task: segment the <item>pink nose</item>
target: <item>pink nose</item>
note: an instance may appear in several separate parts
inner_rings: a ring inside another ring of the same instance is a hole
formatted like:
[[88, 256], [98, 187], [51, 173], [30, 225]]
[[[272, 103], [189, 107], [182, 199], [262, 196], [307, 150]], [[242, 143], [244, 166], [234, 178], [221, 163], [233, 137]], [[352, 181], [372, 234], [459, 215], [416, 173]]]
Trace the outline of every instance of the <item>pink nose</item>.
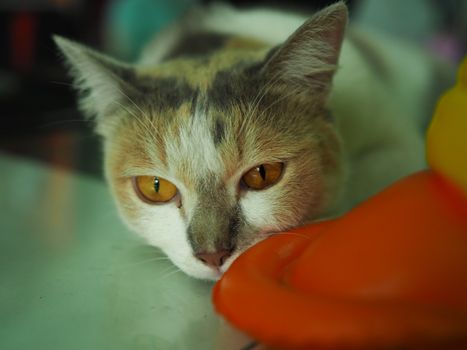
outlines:
[[205, 264], [211, 267], [216, 268], [222, 266], [225, 261], [231, 254], [232, 253], [228, 250], [222, 250], [217, 252], [209, 253], [208, 252], [200, 253], [196, 254], [195, 256], [201, 261]]

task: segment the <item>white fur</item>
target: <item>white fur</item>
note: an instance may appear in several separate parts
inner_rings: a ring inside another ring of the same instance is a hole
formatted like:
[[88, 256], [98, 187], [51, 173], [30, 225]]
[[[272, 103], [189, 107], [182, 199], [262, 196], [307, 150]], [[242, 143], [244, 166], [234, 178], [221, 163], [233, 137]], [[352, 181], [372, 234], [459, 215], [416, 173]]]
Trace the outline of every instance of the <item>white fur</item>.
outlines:
[[221, 158], [213, 142], [210, 127], [207, 123], [207, 117], [199, 114], [203, 113], [198, 109], [193, 116], [190, 117], [193, 122], [185, 125], [178, 129], [179, 139], [179, 144], [172, 142], [170, 134], [166, 140], [167, 151], [167, 156], [169, 163], [176, 164], [181, 159], [188, 159], [191, 165], [190, 168], [198, 172], [194, 176], [201, 177], [211, 173], [221, 174], [223, 170]]

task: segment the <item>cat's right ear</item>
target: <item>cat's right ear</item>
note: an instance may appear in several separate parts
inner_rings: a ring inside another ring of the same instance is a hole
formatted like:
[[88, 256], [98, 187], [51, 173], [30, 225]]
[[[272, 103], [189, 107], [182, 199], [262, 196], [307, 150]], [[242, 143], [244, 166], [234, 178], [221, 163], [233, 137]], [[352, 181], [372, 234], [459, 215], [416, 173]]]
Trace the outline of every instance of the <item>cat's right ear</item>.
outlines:
[[300, 27], [280, 46], [271, 51], [261, 71], [273, 81], [285, 84], [287, 90], [299, 93], [327, 94], [330, 89], [332, 77], [336, 69], [347, 22], [348, 12], [346, 5], [342, 0], [318, 12], [308, 20]]
[[79, 106], [87, 118], [95, 118], [98, 125], [104, 119], [111, 115], [125, 103], [131, 95], [135, 96], [136, 90], [131, 83], [135, 75], [133, 68], [129, 65], [115, 60], [80, 44], [65, 38], [58, 36], [54, 36], [53, 39], [63, 54], [66, 63], [69, 68], [74, 81], [74, 86], [81, 93]]

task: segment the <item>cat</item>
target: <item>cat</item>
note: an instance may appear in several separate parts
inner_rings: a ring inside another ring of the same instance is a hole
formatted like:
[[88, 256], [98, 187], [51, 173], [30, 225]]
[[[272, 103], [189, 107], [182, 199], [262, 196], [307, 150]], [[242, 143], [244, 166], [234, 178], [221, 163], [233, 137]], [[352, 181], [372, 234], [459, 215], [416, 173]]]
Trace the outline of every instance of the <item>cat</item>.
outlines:
[[130, 228], [146, 239], [149, 244], [158, 247], [184, 272], [196, 278], [216, 280], [242, 252], [268, 236], [312, 221], [341, 214], [401, 177], [425, 167], [422, 123], [432, 62], [418, 51], [386, 38], [347, 26], [348, 11], [344, 2], [338, 2], [317, 12], [308, 19], [300, 15], [264, 9], [237, 10], [225, 5], [216, 5], [193, 12], [161, 33], [145, 49], [136, 64], [123, 63], [62, 37], [55, 37], [80, 94], [80, 108], [103, 138], [105, 173], [122, 218]]

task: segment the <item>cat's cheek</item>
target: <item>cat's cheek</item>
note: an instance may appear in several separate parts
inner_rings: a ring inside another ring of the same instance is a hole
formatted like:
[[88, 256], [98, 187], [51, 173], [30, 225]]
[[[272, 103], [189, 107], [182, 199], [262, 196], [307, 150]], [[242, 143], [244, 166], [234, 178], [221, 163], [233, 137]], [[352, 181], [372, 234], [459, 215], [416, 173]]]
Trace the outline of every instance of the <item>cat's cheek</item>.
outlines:
[[142, 234], [149, 244], [159, 247], [164, 250], [171, 248], [174, 245], [179, 246], [181, 252], [185, 253], [183, 249], [188, 243], [185, 237], [186, 226], [182, 219], [178, 209], [173, 203], [165, 205], [157, 205], [153, 206], [147, 205], [142, 209], [140, 221], [141, 221], [140, 229]]
[[277, 224], [276, 219], [273, 214], [274, 212], [273, 200], [271, 200], [271, 195], [265, 192], [251, 192], [247, 194], [242, 198], [241, 203], [242, 211], [245, 217], [245, 220], [252, 226], [256, 228], [261, 229], [267, 227], [274, 228]]
[[220, 274], [202, 263], [194, 257], [192, 248], [188, 241], [186, 232], [187, 230], [186, 224], [179, 210], [175, 205], [170, 204], [151, 208], [145, 213], [142, 220], [145, 224], [141, 233], [150, 245], [158, 247], [169, 257], [172, 262], [185, 273], [193, 277], [201, 279], [216, 280], [220, 277]]
[[117, 195], [117, 205], [122, 218], [129, 228], [146, 240], [147, 244], [160, 248], [170, 259], [173, 263], [185, 273], [195, 278], [211, 280], [218, 280], [221, 274], [209, 268], [203, 264], [193, 256], [193, 252], [186, 235], [186, 225], [180, 210], [175, 203], [170, 203], [163, 205], [151, 205], [141, 202], [137, 197], [130, 193]]
[[204, 265], [197, 260], [192, 257], [188, 257], [188, 259], [184, 259], [177, 255], [172, 257], [170, 254], [167, 254], [171, 261], [186, 274], [189, 276], [199, 279], [215, 281], [219, 279], [224, 271], [217, 271]]
[[186, 274], [196, 278], [210, 280], [216, 280], [220, 278], [221, 274], [210, 268], [194, 257], [192, 248], [188, 241], [186, 233], [187, 229], [186, 225], [178, 208], [174, 205], [158, 206], [144, 214], [144, 218], [142, 221], [146, 223], [142, 229], [141, 234], [147, 241], [151, 245], [158, 247], [169, 257], [172, 262]]

